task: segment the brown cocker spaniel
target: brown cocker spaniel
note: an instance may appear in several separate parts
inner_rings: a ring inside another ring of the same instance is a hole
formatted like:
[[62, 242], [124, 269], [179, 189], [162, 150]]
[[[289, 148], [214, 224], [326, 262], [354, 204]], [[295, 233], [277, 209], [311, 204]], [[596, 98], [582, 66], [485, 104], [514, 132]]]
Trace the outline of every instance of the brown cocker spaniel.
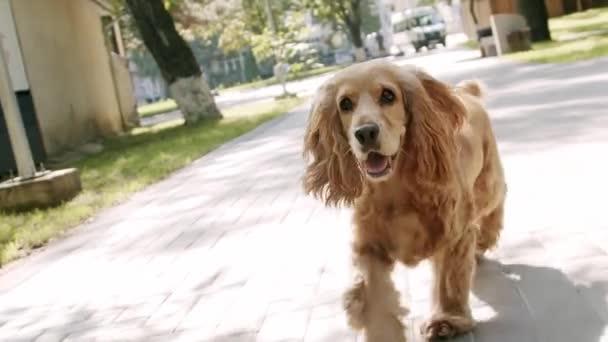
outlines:
[[321, 87], [315, 100], [305, 136], [304, 153], [310, 160], [303, 181], [305, 191], [321, 199], [328, 205], [350, 205], [354, 207], [354, 262], [360, 274], [352, 288], [344, 294], [344, 304], [350, 326], [363, 331], [367, 341], [380, 342], [405, 341], [403, 324], [400, 319], [399, 296], [390, 276], [395, 261], [413, 267], [426, 258], [432, 262], [434, 279], [432, 289], [433, 313], [422, 328], [422, 334], [428, 338], [450, 336], [470, 331], [475, 324], [469, 305], [469, 295], [477, 257], [496, 244], [502, 225], [506, 185], [494, 135], [488, 115], [481, 100], [482, 88], [478, 81], [465, 81], [454, 87], [448, 86], [415, 67], [399, 67], [389, 63], [374, 61], [351, 66], [338, 73]]

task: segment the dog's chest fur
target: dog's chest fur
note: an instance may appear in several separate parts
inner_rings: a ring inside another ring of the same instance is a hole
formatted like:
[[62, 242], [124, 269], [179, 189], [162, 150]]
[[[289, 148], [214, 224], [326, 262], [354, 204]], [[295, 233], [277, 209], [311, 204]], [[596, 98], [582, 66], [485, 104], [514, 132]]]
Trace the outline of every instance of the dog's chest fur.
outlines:
[[355, 208], [354, 222], [356, 227], [355, 242], [359, 241], [366, 244], [374, 244], [371, 249], [384, 251], [390, 259], [395, 259], [412, 266], [432, 255], [440, 241], [444, 238], [446, 231], [445, 224], [440, 218], [437, 207], [421, 205], [413, 201], [414, 197], [403, 187], [383, 189], [375, 189], [364, 194], [357, 202]]

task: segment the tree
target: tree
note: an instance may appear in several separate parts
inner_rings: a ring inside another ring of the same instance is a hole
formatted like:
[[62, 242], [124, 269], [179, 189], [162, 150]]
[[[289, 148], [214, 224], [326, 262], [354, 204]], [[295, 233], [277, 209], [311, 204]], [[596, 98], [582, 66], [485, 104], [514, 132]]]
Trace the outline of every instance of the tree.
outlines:
[[518, 7], [519, 11], [526, 19], [530, 28], [531, 40], [534, 42], [551, 40], [551, 36], [548, 24], [548, 14], [545, 2], [544, 0], [518, 0]]
[[163, 77], [168, 85], [170, 95], [176, 102], [183, 114], [187, 125], [205, 119], [218, 119], [222, 117], [208, 86], [202, 75], [201, 68], [187, 43], [177, 31], [172, 17], [163, 0], [125, 0], [141, 39], [156, 61]]
[[[366, 1], [356, 0], [304, 0], [305, 6], [313, 11], [313, 13], [316, 17], [339, 25], [345, 28], [349, 35], [351, 42], [356, 50], [355, 56], [357, 61], [361, 61], [365, 59], [365, 55], [362, 36], [362, 5], [367, 3]], [[363, 9], [368, 11], [370, 9]]]
[[[222, 50], [226, 53], [236, 52], [242, 49], [251, 47], [256, 60], [265, 63], [289, 63], [291, 72], [297, 72], [311, 68], [317, 65], [317, 59], [311, 57], [310, 50], [306, 48], [306, 44], [298, 44], [306, 38], [305, 10], [298, 0], [240, 0], [239, 6], [234, 6], [221, 20], [222, 25], [217, 27], [217, 32]], [[288, 95], [283, 82], [284, 90], [284, 95]]]
[[287, 62], [291, 60], [297, 52], [294, 47], [301, 37], [304, 26], [303, 16], [293, 13], [286, 17], [285, 23], [284, 27], [273, 32], [266, 27], [261, 34], [251, 35], [251, 42], [255, 56], [260, 60], [274, 58], [279, 62]]
[[475, 0], [469, 0], [469, 11], [474, 23], [476, 28], [477, 28], [478, 22], [475, 9]]
[[[292, 71], [303, 70], [318, 65], [305, 52], [299, 43], [305, 38], [306, 27], [304, 17], [305, 10], [298, 0], [269, 0], [270, 10], [276, 26], [276, 34], [269, 29], [268, 15], [264, 0], [164, 0], [165, 7], [174, 19], [175, 26], [180, 35], [189, 42], [200, 65], [208, 65], [201, 54], [201, 49], [196, 49], [197, 44], [209, 48], [217, 48], [223, 55], [244, 55], [247, 70], [251, 69], [258, 73], [256, 60], [262, 63], [271, 63], [275, 61], [284, 61], [290, 63]], [[141, 39], [131, 15], [124, 15], [124, 0], [114, 0], [116, 16], [120, 16], [128, 46], [131, 51], [142, 49]], [[250, 55], [247, 51], [252, 51], [254, 55]], [[210, 85], [214, 81], [209, 79]]]
[[[252, 47], [257, 60], [262, 60], [274, 57], [284, 61], [290, 53], [288, 46], [292, 45], [301, 39], [305, 28], [305, 24], [296, 0], [284, 0], [268, 2], [269, 8], [265, 8], [265, 0], [242, 0], [238, 7], [233, 8], [229, 15], [222, 18], [222, 24], [217, 31], [220, 37], [220, 45], [225, 52], [237, 51], [245, 47]], [[272, 15], [272, 20], [269, 20], [268, 14]], [[273, 23], [272, 28], [269, 22]]]
[[366, 34], [367, 33], [378, 32], [381, 28], [380, 16], [379, 11], [374, 0], [361, 0], [361, 29], [362, 33]]

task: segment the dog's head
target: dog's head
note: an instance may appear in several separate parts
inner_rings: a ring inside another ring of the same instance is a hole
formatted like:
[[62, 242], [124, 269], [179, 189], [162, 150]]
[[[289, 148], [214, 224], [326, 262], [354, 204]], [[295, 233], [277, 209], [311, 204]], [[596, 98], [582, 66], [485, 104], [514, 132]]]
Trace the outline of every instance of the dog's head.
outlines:
[[385, 62], [368, 62], [344, 69], [321, 87], [314, 103], [305, 138], [304, 150], [306, 156], [312, 156], [312, 161], [308, 166], [304, 181], [305, 190], [323, 199], [329, 204], [351, 203], [361, 194], [364, 182], [374, 183], [387, 181], [399, 173], [406, 173], [411, 179], [405, 180], [420, 183], [440, 183], [446, 181], [453, 172], [455, 153], [454, 135], [455, 127], [460, 125], [463, 118], [464, 108], [448, 86], [415, 68], [401, 68]]

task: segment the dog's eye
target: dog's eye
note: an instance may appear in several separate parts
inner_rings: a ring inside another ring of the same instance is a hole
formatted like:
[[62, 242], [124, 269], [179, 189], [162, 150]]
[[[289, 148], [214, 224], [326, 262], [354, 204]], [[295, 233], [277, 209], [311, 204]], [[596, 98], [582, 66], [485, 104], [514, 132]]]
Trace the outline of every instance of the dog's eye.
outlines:
[[339, 106], [342, 111], [343, 111], [347, 112], [352, 110], [353, 109], [353, 105], [352, 101], [348, 98], [344, 98], [340, 101]]
[[395, 100], [395, 95], [392, 90], [387, 89], [383, 89], [380, 100], [382, 104], [392, 104]]

